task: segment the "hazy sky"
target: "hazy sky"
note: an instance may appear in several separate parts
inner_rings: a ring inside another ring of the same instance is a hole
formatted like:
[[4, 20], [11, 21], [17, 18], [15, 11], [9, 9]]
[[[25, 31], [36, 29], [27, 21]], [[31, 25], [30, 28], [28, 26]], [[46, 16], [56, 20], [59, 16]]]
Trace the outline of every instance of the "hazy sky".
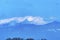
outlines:
[[60, 2], [59, 4], [60, 1], [58, 0], [0, 0], [0, 18], [5, 18], [17, 16], [37, 16], [48, 17], [52, 17], [50, 16], [56, 17], [60, 19], [59, 16], [60, 18]]

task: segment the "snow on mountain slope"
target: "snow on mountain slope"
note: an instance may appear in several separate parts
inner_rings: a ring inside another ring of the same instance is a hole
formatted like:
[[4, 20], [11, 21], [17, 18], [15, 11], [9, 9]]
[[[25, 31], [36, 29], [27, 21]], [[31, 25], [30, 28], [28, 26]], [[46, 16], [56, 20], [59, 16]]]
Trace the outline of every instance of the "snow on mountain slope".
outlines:
[[[38, 39], [43, 38], [47, 38], [49, 40], [55, 40], [59, 38], [60, 40], [59, 36], [60, 38], [60, 36], [56, 34], [60, 34], [60, 22], [55, 21], [53, 22], [49, 22], [51, 23], [46, 22], [43, 18], [39, 17], [27, 16], [25, 17], [15, 17], [7, 19], [1, 20], [0, 21], [0, 40], [4, 40], [9, 37], [17, 37], [28, 38], [29, 37], [30, 38], [31, 37], [35, 39], [35, 38]], [[12, 27], [12, 25], [13, 25], [13, 26]], [[52, 35], [53, 35], [53, 36], [52, 37]], [[54, 37], [54, 38], [53, 39], [53, 37]]]
[[5, 19], [0, 20], [0, 26], [1, 24], [12, 23], [10, 22], [14, 23], [12, 22], [19, 23], [23, 23], [21, 22], [25, 23], [29, 24], [27, 23], [31, 24], [42, 25], [49, 23], [43, 19], [45, 18], [40, 17], [30, 16], [26, 16], [24, 17], [16, 17]]

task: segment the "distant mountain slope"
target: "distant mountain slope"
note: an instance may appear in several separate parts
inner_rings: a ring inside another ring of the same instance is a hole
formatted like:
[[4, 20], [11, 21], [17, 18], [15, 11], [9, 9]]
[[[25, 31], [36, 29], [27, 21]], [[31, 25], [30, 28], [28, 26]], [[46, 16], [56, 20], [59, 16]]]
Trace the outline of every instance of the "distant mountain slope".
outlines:
[[[59, 33], [60, 35], [60, 31], [57, 31], [54, 29], [58, 29], [59, 30], [60, 28], [60, 22], [54, 21], [54, 22], [43, 25], [28, 24], [18, 23], [13, 25], [12, 27], [9, 22], [9, 24], [6, 24], [0, 25], [0, 40], [4, 40], [9, 37], [16, 37], [29, 38], [31, 37], [37, 40], [37, 39], [46, 38], [49, 40], [55, 40], [60, 39], [59, 37], [60, 37]], [[53, 36], [52, 37], [52, 35], [53, 35]]]

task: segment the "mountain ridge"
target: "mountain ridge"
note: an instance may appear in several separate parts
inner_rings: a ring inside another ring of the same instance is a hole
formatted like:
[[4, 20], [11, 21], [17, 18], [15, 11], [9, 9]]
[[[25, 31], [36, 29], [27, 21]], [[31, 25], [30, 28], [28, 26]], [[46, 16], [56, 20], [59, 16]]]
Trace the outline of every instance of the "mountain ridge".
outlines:
[[23, 26], [22, 27], [26, 26], [30, 27], [28, 26], [35, 27], [45, 27], [43, 28], [47, 27], [48, 28], [52, 26], [53, 27], [59, 27], [60, 28], [59, 24], [60, 26], [60, 22], [56, 21], [53, 21], [53, 22], [46, 24], [42, 25], [38, 25], [29, 23], [22, 23], [24, 22], [20, 23], [18, 23], [12, 22], [14, 23], [9, 23], [1, 25], [0, 26], [1, 27], [18, 27], [21, 26], [19, 27]]

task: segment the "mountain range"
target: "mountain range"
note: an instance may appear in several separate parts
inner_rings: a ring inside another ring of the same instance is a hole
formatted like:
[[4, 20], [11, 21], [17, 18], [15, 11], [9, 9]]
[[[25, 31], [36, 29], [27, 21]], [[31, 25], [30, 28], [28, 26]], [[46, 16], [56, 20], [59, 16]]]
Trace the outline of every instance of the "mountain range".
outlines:
[[40, 40], [42, 38], [46, 38], [48, 40], [60, 40], [60, 34], [59, 36], [60, 32], [60, 22], [55, 21], [50, 23], [42, 25], [37, 25], [29, 23], [24, 24], [26, 23], [18, 23], [12, 22], [0, 25], [0, 40], [5, 40], [7, 38], [12, 37], [10, 38], [16, 37], [29, 38], [33, 38], [37, 40], [38, 38]]

